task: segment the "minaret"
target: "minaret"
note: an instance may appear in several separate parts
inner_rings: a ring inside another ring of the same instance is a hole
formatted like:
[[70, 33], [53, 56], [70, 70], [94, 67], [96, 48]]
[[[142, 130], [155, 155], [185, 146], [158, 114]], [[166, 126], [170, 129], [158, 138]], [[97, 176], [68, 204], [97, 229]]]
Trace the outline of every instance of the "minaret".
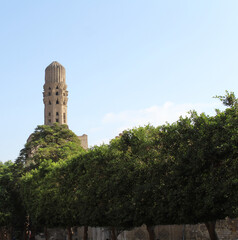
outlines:
[[56, 122], [60, 124], [67, 124], [67, 108], [68, 94], [67, 87], [65, 79], [66, 74], [65, 73], [65, 69], [62, 65], [55, 61], [54, 60], [45, 70], [45, 82], [44, 86], [43, 99], [45, 107], [44, 112], [44, 124], [47, 125], [51, 125]]

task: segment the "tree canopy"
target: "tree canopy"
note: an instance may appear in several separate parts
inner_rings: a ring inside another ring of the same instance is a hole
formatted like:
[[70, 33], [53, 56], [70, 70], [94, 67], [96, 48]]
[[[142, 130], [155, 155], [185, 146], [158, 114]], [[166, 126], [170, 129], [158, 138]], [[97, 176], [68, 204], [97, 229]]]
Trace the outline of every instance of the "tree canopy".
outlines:
[[20, 195], [20, 185], [19, 187], [20, 182], [19, 180], [23, 172], [21, 168], [15, 164], [9, 161], [10, 162], [0, 163], [0, 232], [2, 236], [3, 232], [9, 240], [13, 236], [18, 237], [17, 232], [24, 230], [25, 214], [25, 209], [22, 202]]
[[41, 125], [36, 128], [33, 134], [31, 134], [24, 148], [20, 152], [20, 154], [16, 162], [25, 164], [26, 166], [31, 165], [37, 165], [43, 160], [52, 160], [54, 163], [62, 159], [64, 160], [75, 156], [79, 154], [85, 150], [81, 147], [81, 143], [78, 137], [70, 130], [69, 130], [67, 125], [62, 125], [55, 123], [51, 126], [45, 125]]
[[[86, 151], [82, 149], [79, 138], [64, 125], [38, 126], [22, 150], [15, 164], [11, 163], [0, 164], [0, 220], [1, 226], [11, 226], [16, 215], [17, 204], [24, 205], [34, 225], [44, 227], [63, 227], [69, 229], [73, 226], [100, 226], [110, 229], [112, 240], [116, 240], [119, 232], [125, 229], [129, 229], [146, 224], [151, 240], [156, 239], [153, 230], [154, 225], [171, 224], [188, 224], [205, 223], [212, 240], [218, 239], [215, 229], [216, 220], [228, 217], [238, 217], [237, 193], [238, 187], [238, 103], [234, 93], [227, 92], [226, 96], [217, 96], [227, 108], [223, 111], [217, 110], [215, 116], [209, 116], [204, 113], [200, 114], [192, 110], [187, 117], [180, 117], [175, 123], [154, 127], [149, 125], [126, 130], [108, 144], [93, 147]], [[21, 185], [21, 197], [19, 197], [19, 185]], [[19, 201], [13, 201], [18, 197]]]

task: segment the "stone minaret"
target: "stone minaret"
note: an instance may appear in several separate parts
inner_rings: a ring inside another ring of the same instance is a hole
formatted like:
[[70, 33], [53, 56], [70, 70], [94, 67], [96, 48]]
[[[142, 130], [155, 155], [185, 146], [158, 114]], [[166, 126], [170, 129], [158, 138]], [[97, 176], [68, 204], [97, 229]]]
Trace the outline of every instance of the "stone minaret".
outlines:
[[60, 124], [67, 124], [67, 108], [68, 94], [67, 87], [65, 79], [65, 69], [62, 65], [55, 61], [54, 60], [45, 70], [45, 82], [44, 86], [43, 99], [45, 107], [44, 112], [44, 124], [47, 125], [51, 125], [56, 122]]

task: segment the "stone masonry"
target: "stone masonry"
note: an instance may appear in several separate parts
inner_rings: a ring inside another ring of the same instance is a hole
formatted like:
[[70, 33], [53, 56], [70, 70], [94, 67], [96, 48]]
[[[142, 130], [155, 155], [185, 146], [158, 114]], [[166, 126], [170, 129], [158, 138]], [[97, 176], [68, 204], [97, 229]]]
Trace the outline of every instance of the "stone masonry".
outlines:
[[51, 125], [56, 122], [60, 124], [67, 124], [67, 107], [68, 95], [67, 86], [65, 80], [65, 68], [60, 64], [58, 62], [54, 61], [45, 69], [45, 82], [44, 86], [43, 99], [45, 107], [44, 116], [44, 124], [47, 125]]
[[[44, 109], [44, 125], [51, 125], [54, 123], [67, 124], [67, 112], [68, 94], [66, 82], [66, 72], [64, 67], [58, 62], [54, 61], [45, 69], [45, 80], [43, 96], [43, 100], [45, 108]], [[81, 139], [81, 144], [84, 149], [88, 149], [88, 137], [85, 133], [81, 136], [79, 136], [80, 141]]]

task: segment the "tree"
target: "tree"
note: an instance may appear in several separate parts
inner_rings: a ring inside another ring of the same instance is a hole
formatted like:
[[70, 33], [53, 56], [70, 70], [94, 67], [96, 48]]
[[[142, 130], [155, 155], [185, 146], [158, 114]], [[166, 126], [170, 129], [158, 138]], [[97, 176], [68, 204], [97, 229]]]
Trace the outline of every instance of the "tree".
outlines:
[[155, 128], [150, 126], [135, 128], [123, 132], [120, 137], [111, 141], [109, 145], [95, 146], [87, 152], [83, 152], [79, 145], [78, 139], [66, 128], [58, 125], [39, 127], [31, 137], [26, 146], [21, 152], [18, 162], [30, 163], [31, 170], [22, 179], [22, 194], [28, 211], [31, 215], [34, 222], [42, 225], [70, 227], [74, 225], [83, 226], [100, 226], [109, 228], [112, 233], [112, 240], [116, 240], [118, 231], [146, 224], [150, 240], [154, 240], [153, 226], [161, 224], [192, 224], [204, 222], [206, 225], [212, 240], [218, 240], [215, 230], [215, 223], [217, 219], [221, 219], [238, 216], [237, 196], [238, 180], [238, 123], [237, 100], [232, 92], [225, 97], [219, 97], [228, 108], [223, 111], [217, 111], [216, 115], [211, 117], [204, 114], [199, 115], [194, 111], [190, 112], [190, 116], [183, 118], [172, 124], [168, 124]]
[[[66, 210], [68, 205], [70, 205], [69, 198], [70, 195], [63, 194], [64, 184], [70, 176], [71, 173], [61, 174], [59, 170], [69, 159], [85, 152], [81, 145], [80, 141], [77, 136], [64, 125], [55, 124], [52, 126], [38, 126], [35, 131], [30, 137], [25, 146], [21, 151], [16, 163], [20, 164], [23, 163], [25, 167], [26, 173], [22, 178], [22, 197], [26, 206], [28, 214], [30, 215], [32, 222], [35, 226], [48, 226], [46, 227], [64, 226], [64, 223], [69, 224], [69, 219], [73, 217], [65, 214], [64, 210]], [[66, 208], [61, 207], [66, 205]], [[65, 186], [69, 187], [69, 184]]]
[[133, 220], [133, 227], [140, 226], [146, 224], [150, 240], [155, 239], [154, 226], [160, 224], [164, 224], [169, 222], [165, 205], [168, 204], [164, 202], [164, 194], [161, 190], [165, 183], [164, 181], [164, 177], [167, 173], [166, 164], [160, 156], [160, 147], [157, 143], [157, 130], [152, 126], [148, 125], [148, 126], [136, 128], [130, 130], [124, 131], [118, 141], [117, 148], [120, 149], [127, 158], [134, 163], [134, 168], [131, 173], [133, 179], [129, 187], [132, 192], [132, 199], [131, 204], [133, 208], [131, 212]]
[[38, 168], [30, 171], [22, 179], [22, 195], [28, 212], [31, 218], [31, 220], [34, 226], [39, 226], [47, 228], [50, 227], [60, 227], [67, 228], [70, 236], [71, 227], [76, 225], [76, 214], [77, 202], [70, 182], [71, 178], [70, 176], [72, 173], [65, 171], [66, 161], [53, 162], [49, 160], [47, 161], [41, 162]]
[[6, 238], [10, 240], [13, 236], [19, 238], [24, 228], [25, 216], [25, 211], [20, 196], [19, 183], [19, 179], [23, 170], [15, 164], [9, 161], [5, 163], [0, 163], [0, 219], [1, 235], [5, 235], [5, 239]]
[[231, 217], [237, 217], [237, 164], [238, 156], [237, 147], [238, 139], [237, 134], [238, 118], [237, 105], [233, 95], [228, 95], [226, 100], [225, 96], [221, 99], [231, 107], [222, 112], [218, 111], [214, 117], [210, 117], [204, 114], [199, 115], [195, 112], [191, 112], [190, 116], [185, 118], [181, 118], [176, 123], [163, 126], [158, 128], [158, 144], [160, 145], [163, 158], [167, 159], [168, 163], [168, 172], [166, 188], [169, 190], [167, 196], [170, 218], [174, 224], [189, 223], [198, 223], [205, 222], [211, 239], [218, 239], [215, 229], [215, 223], [217, 219], [223, 219], [228, 216]]
[[71, 158], [79, 154], [84, 151], [81, 146], [81, 143], [78, 137], [70, 130], [69, 130], [67, 125], [60, 125], [55, 123], [51, 126], [45, 125], [41, 125], [36, 128], [33, 134], [31, 134], [24, 148], [20, 152], [20, 154], [16, 162], [25, 164], [25, 166], [37, 166], [42, 160], [47, 159], [51, 159], [54, 163], [62, 159], [66, 159]]
[[131, 209], [133, 209], [133, 205], [131, 204], [132, 196], [132, 190], [131, 185], [133, 182], [133, 175], [135, 167], [135, 163], [124, 154], [118, 147], [114, 140], [114, 144], [96, 146], [91, 149], [85, 154], [77, 157], [69, 161], [67, 167], [75, 170], [72, 175], [71, 184], [75, 192], [78, 202], [76, 211], [79, 219], [78, 225], [91, 226], [102, 226], [110, 230], [112, 239], [116, 239], [118, 234], [124, 229], [127, 229], [133, 227], [133, 219], [134, 215], [131, 214]]
[[[154, 129], [151, 125], [144, 128], [137, 128], [123, 132], [121, 136], [111, 141], [109, 145], [96, 146], [88, 151], [85, 155], [80, 155], [67, 163], [75, 169], [74, 174], [75, 178], [72, 182], [76, 186], [79, 203], [78, 213], [84, 225], [105, 227], [111, 231], [111, 236], [113, 240], [117, 238], [118, 233], [123, 230], [132, 228], [146, 223], [150, 234], [150, 239], [153, 239], [153, 227], [158, 221], [158, 217], [156, 216], [158, 205], [155, 198], [155, 186], [159, 189], [159, 184], [162, 168], [159, 172], [159, 166], [155, 171], [154, 167], [156, 162], [159, 162], [157, 146], [154, 143]], [[159, 180], [155, 183], [155, 179]], [[79, 209], [81, 205], [82, 209]]]

